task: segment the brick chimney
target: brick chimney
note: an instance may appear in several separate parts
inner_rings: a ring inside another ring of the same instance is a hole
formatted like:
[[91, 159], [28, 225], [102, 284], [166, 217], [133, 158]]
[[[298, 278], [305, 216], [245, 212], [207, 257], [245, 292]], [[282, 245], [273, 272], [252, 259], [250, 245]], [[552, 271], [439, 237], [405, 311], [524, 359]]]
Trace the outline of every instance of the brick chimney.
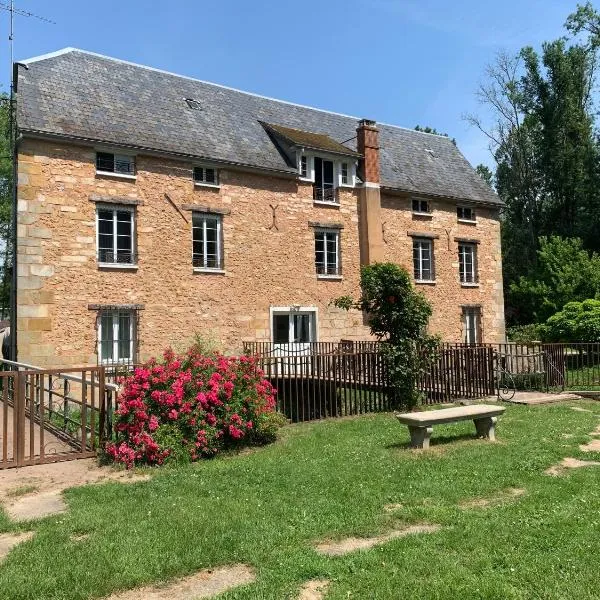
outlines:
[[359, 123], [357, 130], [357, 150], [362, 156], [359, 162], [359, 175], [363, 181], [359, 197], [359, 228], [361, 263], [365, 265], [383, 261], [383, 242], [381, 216], [380, 182], [379, 132], [374, 121], [363, 119]]
[[359, 174], [364, 182], [376, 183], [380, 183], [379, 137], [379, 131], [374, 120], [362, 119], [359, 123], [357, 130], [357, 150], [362, 156], [359, 166]]

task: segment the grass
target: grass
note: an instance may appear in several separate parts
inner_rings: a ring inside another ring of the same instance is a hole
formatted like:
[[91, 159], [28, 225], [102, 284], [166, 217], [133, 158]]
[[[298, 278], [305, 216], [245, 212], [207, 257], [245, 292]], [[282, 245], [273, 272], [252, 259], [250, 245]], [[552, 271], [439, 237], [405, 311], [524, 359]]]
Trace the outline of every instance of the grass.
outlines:
[[[600, 468], [580, 469], [557, 479], [543, 474], [543, 470], [567, 456], [600, 460], [600, 455], [578, 451], [600, 420], [600, 403], [579, 403], [595, 413], [573, 411], [564, 404], [537, 406], [509, 406], [498, 427], [498, 444], [473, 439], [471, 422], [434, 427], [434, 445], [428, 453], [407, 450], [408, 432], [388, 413], [285, 427], [278, 443], [246, 453], [157, 472], [151, 481], [126, 485], [110, 483], [67, 490], [68, 513], [34, 522], [35, 537], [14, 550], [0, 568], [0, 599], [77, 599], [101, 597], [113, 591], [184, 575], [206, 567], [242, 562], [257, 568], [257, 582], [222, 595], [222, 599], [294, 599], [301, 584], [312, 577], [332, 580], [327, 598], [426, 599], [585, 599], [598, 598], [597, 578], [600, 547]], [[420, 522], [442, 524], [440, 532], [397, 539], [377, 547], [337, 558], [322, 557], [312, 549], [317, 540], [382, 533], [397, 525]], [[460, 501], [496, 495], [508, 488], [525, 488], [525, 496], [485, 509], [460, 509]], [[399, 503], [403, 507], [393, 514], [384, 512], [385, 504]], [[14, 527], [1, 514], [0, 532]], [[70, 536], [90, 535], [76, 544]]]
[[10, 489], [6, 492], [6, 496], [10, 498], [16, 498], [28, 494], [35, 492], [39, 489], [39, 486], [31, 484], [27, 485], [20, 486]]

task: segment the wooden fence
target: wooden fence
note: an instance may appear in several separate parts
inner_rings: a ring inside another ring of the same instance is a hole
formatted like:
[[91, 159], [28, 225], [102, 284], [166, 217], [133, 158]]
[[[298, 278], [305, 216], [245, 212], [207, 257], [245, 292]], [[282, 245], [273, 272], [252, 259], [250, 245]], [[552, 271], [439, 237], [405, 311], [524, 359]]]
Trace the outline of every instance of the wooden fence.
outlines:
[[[259, 367], [263, 369], [266, 377], [277, 390], [278, 409], [294, 422], [390, 410], [401, 400], [390, 382], [386, 359], [378, 342], [352, 342], [343, 340], [339, 343], [283, 344], [245, 343], [246, 352], [257, 356]], [[484, 398], [496, 394], [495, 352], [491, 347], [482, 347], [443, 345], [430, 357], [428, 369], [418, 378], [418, 389], [423, 392], [426, 404], [450, 402], [462, 399]]]

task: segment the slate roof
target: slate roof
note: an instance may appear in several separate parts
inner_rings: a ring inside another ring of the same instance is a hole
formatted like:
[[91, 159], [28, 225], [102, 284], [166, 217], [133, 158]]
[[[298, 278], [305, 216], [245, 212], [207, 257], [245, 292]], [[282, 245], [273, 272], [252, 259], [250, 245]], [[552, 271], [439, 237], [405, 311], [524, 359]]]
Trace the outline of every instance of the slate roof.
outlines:
[[[150, 150], [287, 173], [295, 173], [260, 122], [282, 125], [289, 129], [321, 134], [355, 151], [357, 118], [272, 99], [71, 48], [57, 52], [23, 61], [18, 68], [17, 93], [19, 130], [24, 134], [51, 135]], [[476, 202], [501, 204], [500, 199], [483, 181], [448, 138], [379, 123], [382, 186], [412, 193], [448, 197]], [[189, 108], [185, 98], [196, 100], [200, 110]]]

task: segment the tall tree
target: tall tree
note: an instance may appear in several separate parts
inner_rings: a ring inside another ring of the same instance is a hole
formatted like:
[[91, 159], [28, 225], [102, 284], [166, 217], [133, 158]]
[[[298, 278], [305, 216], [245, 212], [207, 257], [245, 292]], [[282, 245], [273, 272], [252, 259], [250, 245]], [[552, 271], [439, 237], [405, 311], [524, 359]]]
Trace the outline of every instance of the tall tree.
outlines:
[[[589, 3], [581, 7], [567, 19], [566, 28], [576, 37], [564, 38], [543, 44], [540, 54], [530, 47], [523, 48], [515, 58], [502, 53], [487, 71], [487, 80], [478, 90], [479, 99], [492, 111], [493, 119], [491, 126], [485, 126], [476, 116], [468, 119], [487, 135], [496, 164], [495, 182], [497, 191], [505, 203], [502, 225], [504, 272], [508, 317], [518, 314], [513, 310], [517, 303], [513, 295], [514, 285], [522, 276], [527, 276], [535, 271], [538, 259], [539, 237], [551, 235], [582, 238], [586, 249], [600, 249], [600, 237], [597, 233], [600, 222], [600, 156], [598, 138], [595, 130], [593, 96], [600, 34], [600, 19]], [[518, 320], [525, 320], [533, 316], [521, 311]], [[586, 38], [577, 35], [587, 31]]]

